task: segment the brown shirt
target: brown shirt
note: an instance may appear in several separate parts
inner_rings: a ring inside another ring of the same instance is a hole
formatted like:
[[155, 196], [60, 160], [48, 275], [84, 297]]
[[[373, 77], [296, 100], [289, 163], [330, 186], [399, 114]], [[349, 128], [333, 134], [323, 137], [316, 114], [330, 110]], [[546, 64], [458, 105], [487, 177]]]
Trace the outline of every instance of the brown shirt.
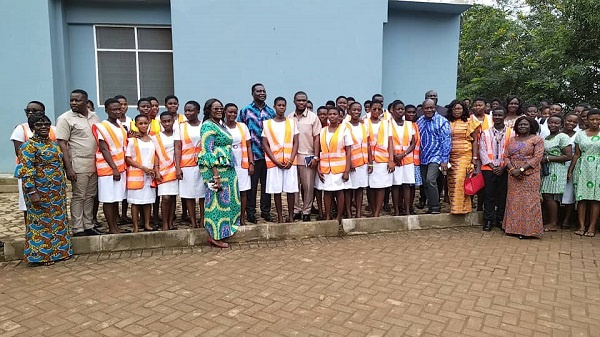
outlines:
[[101, 122], [94, 112], [89, 112], [87, 117], [81, 114], [69, 110], [57, 118], [56, 135], [58, 140], [66, 140], [69, 145], [69, 151], [73, 168], [76, 173], [92, 173], [96, 172], [95, 159], [95, 155], [97, 148], [97, 144], [91, 128], [93, 124]]
[[306, 108], [305, 111], [299, 116], [297, 116], [295, 110], [291, 115], [287, 116], [295, 121], [296, 121], [299, 132], [299, 141], [298, 154], [307, 155], [314, 155], [314, 137], [319, 135], [321, 130], [321, 123], [316, 114]]

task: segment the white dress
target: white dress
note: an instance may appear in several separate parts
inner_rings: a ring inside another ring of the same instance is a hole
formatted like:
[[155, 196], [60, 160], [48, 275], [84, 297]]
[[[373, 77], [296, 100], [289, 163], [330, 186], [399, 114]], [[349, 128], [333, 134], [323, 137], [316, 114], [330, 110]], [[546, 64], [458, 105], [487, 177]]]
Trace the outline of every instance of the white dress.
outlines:
[[[415, 185], [415, 173], [414, 164], [412, 163], [410, 164], [405, 164], [401, 166], [396, 166], [393, 175], [393, 185], [396, 186], [406, 184]], [[411, 122], [407, 121], [404, 122], [403, 126], [399, 126], [393, 119], [390, 122], [390, 126], [396, 129], [396, 131], [401, 140], [404, 136], [405, 128], [408, 128], [409, 143], [415, 133], [415, 130]], [[413, 156], [412, 152], [408, 156]]]
[[[233, 128], [226, 127], [231, 135], [233, 140], [232, 145], [232, 152], [235, 159], [235, 168], [238, 180], [238, 187], [240, 192], [246, 191], [251, 189], [251, 181], [250, 176], [247, 169], [241, 167], [242, 159], [242, 146], [246, 146], [246, 144], [241, 144], [242, 137], [239, 129], [237, 125]], [[250, 134], [248, 129], [246, 125], [242, 123], [240, 124], [245, 135], [245, 139], [250, 141]]]
[[[344, 182], [342, 178], [344, 173], [339, 173], [335, 174], [330, 172], [331, 173], [324, 174], [324, 181], [321, 186], [321, 190], [328, 191], [338, 191], [346, 189], [350, 189], [352, 185], [350, 179]], [[352, 136], [349, 129], [343, 126], [339, 126], [344, 128], [342, 137], [337, 141], [343, 141], [344, 146], [352, 146], [353, 142]], [[334, 132], [330, 132], [329, 128], [325, 128], [326, 135], [325, 136], [325, 140], [327, 144], [330, 144], [331, 140], [334, 136]]]
[[[295, 193], [299, 192], [297, 166], [292, 164], [291, 168], [286, 170], [275, 167], [267, 169], [266, 186], [265, 191], [269, 194], [291, 193]], [[279, 143], [283, 145], [285, 133], [285, 121], [279, 122], [273, 120], [272, 123], [274, 136]], [[299, 134], [298, 128], [294, 122], [293, 124], [293, 136]], [[264, 128], [261, 137], [266, 137], [265, 129]], [[305, 163], [298, 163], [299, 166]]]
[[[179, 180], [172, 180], [172, 181], [161, 183], [157, 185], [158, 196], [167, 195], [175, 195], [175, 196], [179, 194]], [[172, 158], [174, 158], [174, 140], [176, 131], [174, 130], [172, 136], [168, 136], [162, 132], [160, 134], [161, 140], [167, 154]], [[155, 146], [158, 152], [160, 146], [155, 142]], [[154, 139], [156, 137], [151, 137]]]
[[[384, 188], [391, 187], [393, 183], [393, 173], [388, 173], [388, 163], [378, 163], [374, 161], [373, 164], [373, 170], [371, 174], [369, 174], [369, 187], [374, 188]], [[379, 131], [379, 127], [380, 123], [386, 123], [389, 121], [382, 120], [373, 125], [373, 135], [374, 139], [378, 138]], [[389, 133], [389, 128], [383, 128], [385, 133], [384, 138], [384, 143], [387, 148]]]
[[[26, 132], [21, 124], [16, 126], [11, 135], [10, 138], [11, 141], [18, 141], [24, 144], [26, 135], [28, 139], [34, 135], [27, 125]], [[22, 180], [18, 177], [18, 190], [19, 194], [18, 201], [18, 209], [21, 211], [27, 211], [27, 208], [24, 199], [23, 191], [22, 186]], [[24, 133], [27, 132], [27, 135]]]
[[[205, 199], [205, 186], [198, 165], [190, 167], [182, 167], [181, 169], [183, 173], [183, 179], [179, 181], [179, 194], [181, 198], [188, 199]], [[193, 144], [199, 144], [201, 141], [200, 128], [201, 130], [201, 123], [197, 126], [187, 125], [188, 134]], [[183, 130], [180, 125], [176, 134], [174, 130], [174, 140], [178, 140], [183, 142]]]
[[[114, 180], [112, 175], [106, 176], [98, 177], [98, 199], [100, 202], [107, 203], [121, 202], [122, 200], [127, 198], [126, 181], [126, 171], [121, 172], [121, 177], [119, 181]], [[124, 144], [123, 134], [120, 128], [110, 123], [108, 123], [121, 144]], [[102, 134], [98, 131], [98, 140], [104, 140]]]
[[[368, 165], [366, 164], [359, 167], [355, 168], [355, 170], [350, 172], [350, 179], [351, 185], [350, 189], [364, 188], [368, 187]], [[362, 140], [363, 136], [362, 130], [363, 124], [359, 122], [359, 125], [355, 126], [351, 124], [351, 131], [356, 141], [359, 143], [365, 142], [368, 147], [367, 140]]]
[[[151, 204], [155, 202], [156, 196], [156, 192], [155, 188], [151, 187], [152, 181], [152, 176], [144, 174], [144, 184], [143, 188], [134, 190], [131, 189], [127, 191], [127, 201], [132, 204], [140, 205]], [[138, 138], [138, 145], [142, 159], [142, 165], [149, 168], [153, 168], [153, 158], [155, 155], [155, 147], [152, 141], [145, 142]], [[126, 156], [131, 157], [135, 155], [134, 141], [130, 141], [127, 147]]]

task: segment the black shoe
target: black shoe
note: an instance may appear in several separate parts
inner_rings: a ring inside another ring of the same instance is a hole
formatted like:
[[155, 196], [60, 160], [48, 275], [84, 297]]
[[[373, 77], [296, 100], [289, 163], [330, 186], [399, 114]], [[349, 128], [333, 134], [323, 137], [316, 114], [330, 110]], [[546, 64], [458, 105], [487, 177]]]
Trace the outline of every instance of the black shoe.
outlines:
[[319, 210], [313, 206], [311, 208], [311, 214], [316, 215], [320, 214], [319, 213]]
[[424, 209], [425, 205], [425, 202], [421, 201], [419, 201], [416, 206], [416, 208], [420, 209]]
[[383, 204], [383, 211], [387, 212], [391, 212], [391, 208], [389, 204], [385, 204], [384, 206]]
[[320, 221], [325, 220], [325, 217], [320, 216], [322, 215], [317, 215], [316, 217], [316, 221]]
[[431, 209], [427, 211], [427, 214], [440, 214], [440, 210]]
[[264, 220], [268, 222], [272, 222], [272, 219], [270, 214], [262, 214], [261, 216]]
[[294, 213], [293, 218], [293, 220], [301, 220], [302, 218], [302, 214], [300, 213]]
[[83, 232], [78, 232], [73, 234], [72, 236], [75, 237], [81, 237], [86, 236], [85, 231], [81, 231]]
[[484, 225], [483, 226], [483, 231], [491, 231], [492, 226], [492, 222], [490, 221], [486, 221]]
[[414, 207], [410, 207], [410, 213], [411, 215], [415, 215], [416, 213]]
[[311, 218], [309, 214], [305, 214], [302, 216], [302, 220], [306, 222], [310, 222], [311, 220]]
[[0, 248], [3, 248], [4, 246], [4, 242], [0, 241]]
[[257, 220], [255, 216], [247, 216], [247, 222], [254, 223], [252, 224], [257, 224], [258, 221]]
[[92, 229], [87, 229], [83, 232], [85, 236], [90, 236], [101, 235], [105, 234], [105, 233], [94, 228], [90, 228]]

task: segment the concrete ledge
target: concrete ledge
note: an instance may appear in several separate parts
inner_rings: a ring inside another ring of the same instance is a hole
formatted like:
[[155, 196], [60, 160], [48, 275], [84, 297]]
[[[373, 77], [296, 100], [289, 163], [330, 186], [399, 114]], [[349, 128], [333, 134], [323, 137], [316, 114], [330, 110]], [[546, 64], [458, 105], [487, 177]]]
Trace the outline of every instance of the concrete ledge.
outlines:
[[[348, 219], [343, 220], [341, 228], [336, 221], [320, 221], [277, 224], [252, 225], [240, 227], [237, 233], [226, 241], [232, 243], [275, 240], [298, 239], [310, 237], [341, 236], [425, 229], [476, 226], [481, 225], [483, 218], [483, 212], [477, 212], [462, 216], [446, 214], [432, 215], [418, 215], [395, 217]], [[75, 254], [85, 254], [120, 251], [153, 249], [175, 247], [188, 247], [206, 245], [208, 237], [206, 231], [202, 229], [184, 229], [175, 231], [157, 232], [143, 232], [135, 234], [125, 234], [79, 237], [72, 238], [73, 249]], [[23, 259], [24, 239], [20, 238], [5, 242], [4, 251], [4, 261]]]

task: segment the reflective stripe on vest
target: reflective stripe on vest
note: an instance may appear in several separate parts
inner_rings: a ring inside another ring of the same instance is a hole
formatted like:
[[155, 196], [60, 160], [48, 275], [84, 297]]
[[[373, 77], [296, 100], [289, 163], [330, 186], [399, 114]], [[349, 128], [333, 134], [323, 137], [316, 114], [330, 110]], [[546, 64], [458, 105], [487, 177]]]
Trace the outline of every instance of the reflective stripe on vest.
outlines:
[[[493, 163], [494, 159], [493, 149], [492, 142], [495, 141], [493, 134], [493, 128], [489, 128], [486, 132], [482, 133], [482, 137], [485, 137], [486, 145], [486, 151], [489, 161]], [[500, 165], [501, 167], [505, 165], [504, 160], [504, 151], [505, 151], [509, 141], [514, 135], [512, 133], [512, 128], [508, 127], [507, 126], [504, 138], [503, 149], [502, 153], [499, 153], [500, 158]], [[481, 170], [492, 170], [489, 165], [482, 165]]]
[[237, 122], [237, 127], [241, 135], [241, 141], [240, 145], [242, 150], [242, 156], [241, 167], [245, 169], [249, 169], [249, 160], [248, 155], [247, 142], [244, 130], [242, 123]]
[[[266, 137], [269, 143], [269, 146], [276, 160], [285, 165], [288, 163], [291, 157], [293, 146], [292, 121], [288, 118], [285, 122], [285, 129], [284, 140], [283, 145], [278, 142], [276, 138], [273, 130], [272, 119], [266, 121], [265, 127], [266, 133], [265, 131]], [[265, 161], [267, 168], [271, 168], [276, 167], [275, 163], [268, 157], [270, 156], [265, 156]], [[295, 157], [292, 163], [294, 165], [298, 164]]]
[[346, 168], [346, 153], [343, 138], [343, 134], [346, 127], [343, 125], [338, 125], [328, 145], [326, 139], [328, 127], [323, 128], [321, 131], [320, 141], [321, 147], [321, 153], [319, 163], [321, 173], [326, 174], [330, 173], [335, 174], [343, 173]]
[[120, 127], [123, 137], [123, 142], [122, 144], [112, 128], [110, 122], [104, 120], [103, 122], [92, 125], [92, 132], [98, 144], [98, 148], [96, 152], [96, 167], [98, 176], [110, 176], [113, 174], [113, 170], [105, 159], [99, 147], [99, 139], [98, 132], [102, 135], [103, 140], [106, 144], [111, 155], [111, 158], [120, 173], [124, 172], [126, 170], [124, 146], [126, 146], [127, 136], [126, 132], [122, 126]]
[[174, 159], [174, 154], [169, 155], [166, 150], [162, 141], [161, 137], [160, 132], [155, 135], [150, 137], [155, 140], [156, 147], [156, 151], [159, 161], [159, 169], [162, 179], [160, 184], [176, 180], [176, 171]]
[[351, 149], [351, 159], [352, 167], [355, 168], [360, 167], [368, 163], [368, 155], [367, 132], [366, 128], [363, 123], [358, 123], [362, 133], [362, 140], [359, 144], [353, 133], [354, 129], [350, 127], [349, 129], [352, 135], [354, 143]]
[[[395, 120], [390, 120], [391, 125], [393, 142], [394, 154], [397, 155], [404, 153], [409, 148], [410, 144], [410, 139], [409, 128], [413, 127], [407, 123], [413, 124], [411, 122], [405, 121], [402, 127], [403, 129], [403, 135], [401, 140], [398, 134], [397, 129], [394, 124], [396, 124]], [[409, 164], [413, 164], [414, 160], [413, 156], [408, 154], [401, 160], [401, 164], [404, 165]]]
[[385, 134], [385, 124], [389, 122], [382, 119], [379, 123], [378, 134], [377, 140], [373, 140], [374, 136], [373, 125], [371, 120], [368, 120], [369, 128], [370, 146], [373, 156], [374, 162], [379, 163], [388, 163], [389, 161], [388, 143]]
[[[126, 187], [127, 189], [134, 190], [142, 189], [144, 186], [145, 174], [143, 170], [132, 166], [127, 166]], [[133, 138], [135, 152], [132, 158], [138, 165], [142, 165], [142, 158], [140, 148], [139, 150], [138, 138]], [[154, 166], [154, 156], [152, 156], [152, 160], [151, 165]], [[154, 180], [151, 184], [151, 187], [154, 187]]]
[[200, 152], [200, 144], [193, 144], [188, 132], [188, 122], [183, 122], [180, 127], [182, 131], [182, 146], [180, 167], [193, 167], [197, 165], [198, 155]]
[[413, 151], [413, 156], [414, 164], [416, 165], [420, 165], [420, 144], [421, 146], [420, 139], [420, 134], [418, 126], [416, 122], [413, 122], [412, 124], [415, 131], [414, 138], [415, 136], [415, 147]]

